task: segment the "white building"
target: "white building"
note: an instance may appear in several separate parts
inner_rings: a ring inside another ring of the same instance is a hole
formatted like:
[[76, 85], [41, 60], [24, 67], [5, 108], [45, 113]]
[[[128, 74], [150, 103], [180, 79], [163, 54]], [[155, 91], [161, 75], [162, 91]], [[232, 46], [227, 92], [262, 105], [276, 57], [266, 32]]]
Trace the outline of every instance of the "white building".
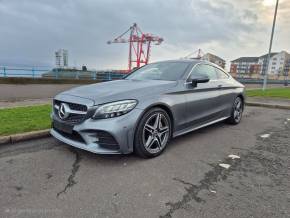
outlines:
[[286, 64], [290, 58], [290, 54], [284, 51], [280, 51], [282, 52], [278, 53], [271, 57], [269, 64], [268, 73], [268, 74], [283, 75], [284, 69], [285, 71]]
[[[285, 68], [290, 59], [290, 54], [285, 51], [282, 51], [278, 53], [271, 53], [270, 57], [269, 66], [267, 73], [271, 75], [283, 75]], [[267, 68], [267, 66], [266, 66], [268, 54], [266, 54], [264, 55], [259, 57], [259, 61], [258, 62], [262, 67], [261, 74], [264, 74]]]
[[60, 49], [56, 51], [55, 54], [55, 64], [57, 68], [63, 68], [68, 67], [68, 51], [64, 49]]

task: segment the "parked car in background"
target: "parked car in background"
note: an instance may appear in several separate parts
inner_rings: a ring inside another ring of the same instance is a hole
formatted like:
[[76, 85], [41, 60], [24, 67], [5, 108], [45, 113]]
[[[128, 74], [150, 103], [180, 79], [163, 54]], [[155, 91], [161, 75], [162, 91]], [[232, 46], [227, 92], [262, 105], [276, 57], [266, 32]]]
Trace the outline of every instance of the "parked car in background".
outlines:
[[163, 152], [171, 138], [182, 135], [189, 132], [224, 120], [231, 124], [238, 124], [241, 120], [245, 101], [244, 86], [234, 79], [220, 67], [207, 61], [197, 60], [176, 60], [153, 63], [137, 69], [121, 80], [83, 86], [66, 91], [56, 96], [53, 101], [52, 125], [51, 134], [60, 141], [81, 149], [100, 154], [125, 154], [133, 152], [143, 157], [154, 157], [159, 155]]

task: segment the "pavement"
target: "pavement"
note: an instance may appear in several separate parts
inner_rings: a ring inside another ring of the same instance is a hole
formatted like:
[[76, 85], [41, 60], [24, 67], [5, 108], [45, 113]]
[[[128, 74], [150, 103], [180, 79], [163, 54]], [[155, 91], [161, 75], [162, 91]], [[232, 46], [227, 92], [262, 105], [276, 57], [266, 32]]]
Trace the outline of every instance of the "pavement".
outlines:
[[6, 100], [0, 100], [0, 109], [5, 108], [9, 108], [25, 106], [33, 106], [37, 105], [52, 104], [52, 98], [43, 98], [41, 99], [28, 99], [12, 101]]
[[258, 103], [272, 105], [278, 105], [285, 106], [289, 106], [290, 109], [290, 99], [276, 98], [269, 98], [265, 97], [267, 98], [259, 97], [247, 97], [246, 101], [250, 103], [254, 103], [252, 102]]
[[[239, 125], [233, 126], [224, 123], [220, 123], [177, 138], [172, 140], [165, 152], [159, 157], [152, 159], [141, 159], [133, 155], [97, 155], [68, 146], [51, 138], [47, 138], [0, 146], [0, 217], [117, 217], [226, 217], [290, 217], [290, 164], [289, 160], [290, 152], [290, 110], [285, 110], [247, 107], [242, 121]], [[235, 159], [229, 158], [230, 154], [235, 155], [230, 157], [240, 157]]]
[[[247, 90], [254, 89], [261, 89], [263, 86], [263, 84], [244, 84]], [[267, 84], [267, 88], [278, 88], [285, 87], [284, 84]]]

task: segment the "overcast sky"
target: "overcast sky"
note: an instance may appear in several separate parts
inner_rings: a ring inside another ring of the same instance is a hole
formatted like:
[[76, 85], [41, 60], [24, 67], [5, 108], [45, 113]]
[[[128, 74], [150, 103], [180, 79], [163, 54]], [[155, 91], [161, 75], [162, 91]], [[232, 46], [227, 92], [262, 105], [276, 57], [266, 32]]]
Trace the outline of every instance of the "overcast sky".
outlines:
[[[151, 61], [180, 58], [200, 48], [205, 52], [211, 52], [229, 61], [241, 56], [257, 56], [266, 53], [268, 49], [271, 27], [275, 4], [275, 0], [154, 0], [128, 0], [124, 1], [118, 0], [0, 0], [0, 64], [5, 64], [50, 65], [54, 65], [54, 52], [59, 48], [69, 49], [69, 62], [70, 66], [86, 64], [89, 68], [102, 69], [107, 68], [121, 69], [127, 66], [128, 44], [120, 44], [106, 45], [107, 41], [119, 35], [135, 22], [140, 26], [143, 32], [149, 32], [164, 37], [164, 42], [158, 46], [153, 46], [151, 54]], [[274, 51], [286, 50], [290, 52], [290, 0], [280, 0], [276, 29], [273, 47]]]

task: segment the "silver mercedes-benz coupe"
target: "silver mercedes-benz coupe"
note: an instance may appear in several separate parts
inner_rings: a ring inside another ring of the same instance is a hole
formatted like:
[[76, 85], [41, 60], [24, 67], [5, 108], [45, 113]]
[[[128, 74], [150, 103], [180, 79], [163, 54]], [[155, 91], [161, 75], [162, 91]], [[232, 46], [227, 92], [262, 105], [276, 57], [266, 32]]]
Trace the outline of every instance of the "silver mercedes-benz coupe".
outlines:
[[193, 60], [184, 60], [166, 61], [149, 64], [134, 71], [121, 80], [100, 83], [78, 87], [58, 94], [53, 101], [52, 125], [51, 134], [60, 141], [75, 147], [99, 154], [125, 154], [133, 152], [142, 157], [154, 157], [162, 153], [166, 147], [170, 139], [192, 131], [224, 120], [231, 124], [238, 124], [241, 120], [245, 101], [244, 86], [234, 79], [220, 67], [209, 62], [191, 59]]

